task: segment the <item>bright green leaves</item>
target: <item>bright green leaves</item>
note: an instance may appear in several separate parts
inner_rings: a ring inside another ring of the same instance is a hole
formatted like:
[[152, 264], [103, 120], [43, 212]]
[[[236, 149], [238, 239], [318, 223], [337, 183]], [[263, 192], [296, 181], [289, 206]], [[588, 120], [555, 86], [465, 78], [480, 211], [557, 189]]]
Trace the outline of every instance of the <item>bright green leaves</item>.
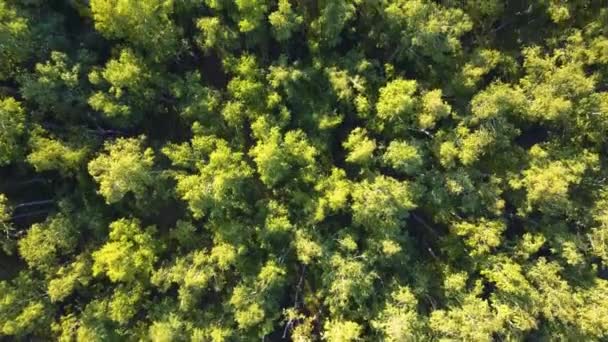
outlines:
[[196, 20], [196, 26], [200, 32], [197, 36], [197, 40], [196, 41], [203, 51], [210, 52], [212, 49], [216, 49], [222, 52], [229, 50], [235, 46], [237, 42], [238, 34], [233, 30], [222, 22], [218, 17], [204, 17]]
[[460, 127], [456, 130], [458, 135], [461, 140], [460, 152], [459, 153], [459, 158], [463, 165], [470, 165], [479, 160], [486, 152], [489, 146], [491, 146], [495, 141], [495, 136], [492, 131], [483, 128], [472, 132], [464, 127]]
[[372, 323], [373, 327], [381, 332], [386, 341], [394, 342], [415, 340], [423, 336], [423, 322], [417, 311], [418, 302], [411, 290], [407, 287], [399, 287], [391, 293], [391, 295], [384, 308]]
[[376, 105], [377, 116], [380, 121], [379, 126], [381, 129], [386, 128], [393, 130], [402, 130], [412, 123], [423, 129], [429, 129], [433, 128], [439, 120], [451, 114], [451, 106], [442, 100], [442, 90], [434, 90], [423, 93], [421, 97], [416, 94], [419, 88], [417, 81], [413, 80], [399, 79], [388, 82], [385, 86], [380, 88], [378, 101]]
[[594, 338], [601, 338], [608, 333], [608, 282], [603, 279], [598, 279], [592, 288], [583, 292], [582, 296], [585, 303], [578, 312], [577, 324], [584, 333]]
[[321, 221], [329, 214], [337, 213], [339, 210], [343, 210], [347, 208], [348, 200], [352, 187], [351, 181], [347, 178], [344, 170], [340, 169], [334, 168], [329, 176], [319, 181], [315, 187], [315, 190], [320, 192], [321, 196], [318, 201], [317, 208], [315, 212], [315, 221]]
[[258, 28], [261, 24], [263, 20], [268, 9], [268, 0], [234, 0], [238, 13], [238, 27], [241, 32], [246, 33], [254, 30]]
[[577, 99], [590, 93], [594, 90], [596, 82], [595, 77], [588, 77], [583, 70], [583, 64], [576, 61], [572, 61], [568, 63], [558, 63], [562, 55], [558, 53], [552, 56], [543, 56], [539, 48], [531, 48], [524, 50], [525, 61], [524, 66], [527, 72], [526, 77], [522, 78], [520, 82], [523, 89], [530, 95], [531, 100], [526, 114], [533, 120], [553, 121], [563, 119], [571, 115]]
[[349, 257], [344, 257], [336, 253], [329, 261], [328, 267], [331, 268], [324, 275], [324, 282], [327, 293], [325, 297], [325, 302], [332, 314], [339, 317], [345, 314], [354, 313], [362, 314], [361, 310], [365, 310], [365, 304], [367, 299], [372, 296], [374, 291], [373, 284], [377, 274], [366, 265], [362, 260]]
[[74, 292], [78, 288], [86, 287], [90, 282], [91, 278], [91, 262], [85, 255], [80, 255], [71, 263], [60, 267], [48, 284], [47, 292], [51, 301], [56, 302], [62, 301]]
[[518, 88], [514, 88], [508, 85], [500, 83], [494, 83], [482, 91], [476, 94], [471, 102], [472, 112], [476, 120], [480, 121], [490, 119], [502, 116], [516, 115], [524, 111], [527, 103], [524, 93]]
[[246, 209], [245, 198], [245, 188], [251, 178], [253, 171], [249, 165], [245, 162], [243, 153], [234, 151], [224, 140], [209, 136], [197, 136], [191, 140], [190, 147], [186, 144], [179, 147], [180, 153], [175, 153], [171, 144], [162, 151], [168, 155], [175, 165], [188, 165], [187, 160], [195, 161], [193, 166], [198, 170], [198, 174], [177, 174], [176, 178], [178, 183], [176, 190], [180, 197], [188, 203], [194, 217], [199, 218], [205, 216], [210, 210], [218, 212], [231, 209]]
[[236, 100], [248, 105], [255, 106], [259, 104], [264, 95], [264, 86], [261, 81], [263, 72], [259, 67], [258, 63], [255, 57], [251, 55], [244, 55], [237, 59], [229, 58], [223, 62], [235, 75], [230, 81], [227, 87], [230, 95]]
[[268, 17], [269, 23], [271, 24], [275, 38], [279, 41], [285, 41], [289, 39], [293, 33], [303, 23], [303, 18], [295, 13], [289, 0], [279, 0], [277, 10], [271, 13]]
[[310, 25], [314, 36], [311, 40], [312, 49], [317, 50], [323, 46], [335, 47], [341, 40], [340, 36], [346, 24], [355, 16], [356, 10], [356, 1], [350, 0], [327, 0], [320, 3], [320, 15]]
[[266, 207], [267, 213], [266, 215], [262, 237], [273, 242], [280, 244], [282, 243], [288, 234], [294, 230], [294, 226], [290, 221], [287, 207], [274, 200], [270, 200]]
[[355, 128], [349, 135], [346, 141], [343, 142], [343, 146], [348, 152], [346, 159], [347, 162], [364, 165], [369, 164], [372, 160], [374, 152], [376, 148], [376, 141], [367, 137], [367, 130], [360, 128]]
[[39, 62], [35, 68], [35, 73], [23, 77], [22, 82], [22, 94], [25, 99], [35, 102], [42, 110], [55, 112], [60, 117], [73, 113], [75, 108], [81, 108], [84, 103], [84, 95], [81, 89], [79, 89], [81, 72], [81, 68], [80, 64], [74, 64], [64, 52], [52, 51], [50, 60], [43, 64]]
[[272, 329], [273, 325], [272, 321], [280, 316], [277, 307], [280, 293], [285, 282], [285, 276], [286, 272], [285, 268], [273, 261], [267, 261], [261, 268], [257, 276], [250, 278], [236, 286], [233, 291], [229, 302], [234, 310], [234, 317], [239, 329], [246, 331], [255, 327], [259, 327], [258, 331], [261, 336], [268, 334]]
[[109, 239], [101, 248], [91, 254], [94, 261], [92, 269], [94, 276], [103, 275], [107, 276], [112, 282], [130, 282], [140, 277], [147, 278], [152, 271], [156, 258], [156, 243], [152, 236], [154, 229], [152, 226], [142, 230], [140, 223], [137, 219], [121, 219], [110, 224]]
[[0, 281], [0, 334], [7, 336], [24, 336], [35, 331], [49, 333], [45, 326], [48, 326], [52, 313], [47, 303], [39, 291], [41, 284], [30, 273], [24, 272], [20, 272], [18, 276], [10, 281]]
[[418, 89], [417, 82], [414, 80], [397, 79], [388, 83], [379, 90], [379, 98], [376, 107], [378, 116], [383, 122], [396, 124], [401, 123], [413, 116], [416, 102], [414, 95]]
[[18, 241], [19, 253], [23, 259], [27, 262], [30, 267], [44, 271], [50, 271], [57, 263], [57, 258], [70, 252], [76, 247], [78, 236], [77, 232], [72, 222], [62, 215], [58, 215], [48, 219], [44, 223], [36, 224], [31, 227], [23, 238]]
[[603, 280], [608, 260], [608, 207], [606, 141], [608, 129], [608, 65], [607, 12], [595, 1], [568, 2], [547, 0], [532, 5], [496, 0], [433, 1], [429, 0], [69, 0], [0, 0], [0, 191], [0, 240], [6, 252], [0, 257], [0, 299], [0, 336], [15, 340], [48, 339], [64, 341], [216, 341], [288, 338], [295, 341], [426, 341], [605, 340], [608, 336], [608, 282]]
[[122, 199], [127, 193], [131, 193], [139, 200], [143, 200], [149, 187], [154, 184], [156, 176], [152, 169], [154, 162], [154, 154], [152, 149], [143, 147], [144, 138], [120, 138], [112, 142], [107, 142], [104, 146], [103, 152], [88, 164], [88, 170], [91, 175], [99, 185], [99, 192], [105, 199], [108, 204], [116, 203]]
[[21, 138], [25, 130], [26, 116], [20, 102], [17, 101], [13, 98], [8, 98], [0, 99], [0, 166], [11, 163], [20, 154], [22, 149], [21, 144]]
[[318, 153], [315, 147], [310, 144], [304, 132], [299, 130], [287, 132], [283, 137], [277, 127], [271, 129], [268, 135], [261, 138], [253, 148], [249, 152], [256, 164], [260, 179], [266, 186], [272, 187], [285, 180], [292, 177], [296, 174], [304, 181], [313, 181], [316, 168], [316, 162], [315, 158]]
[[180, 113], [185, 119], [190, 120], [206, 121], [219, 106], [219, 94], [211, 88], [202, 85], [202, 79], [199, 72], [193, 72], [185, 75], [185, 77], [173, 83], [171, 87], [171, 92], [179, 100], [179, 109]]
[[124, 0], [92, 0], [90, 4], [94, 21], [95, 27], [101, 34], [108, 38], [124, 39], [145, 50], [158, 60], [163, 60], [177, 52], [180, 31], [171, 21], [170, 16], [173, 12], [174, 0], [144, 0], [140, 1]]
[[91, 83], [105, 89], [105, 91], [99, 91], [93, 94], [88, 100], [89, 104], [92, 108], [101, 112], [104, 116], [120, 125], [127, 126], [142, 119], [143, 113], [142, 111], [149, 106], [149, 102], [155, 93], [151, 87], [152, 75], [141, 58], [136, 55], [132, 50], [125, 49], [120, 52], [119, 58], [110, 60], [102, 70], [93, 70], [89, 75], [89, 79]]
[[451, 114], [451, 106], [442, 100], [442, 90], [436, 89], [425, 93], [422, 97], [422, 110], [417, 119], [418, 126], [424, 129], [432, 129], [440, 119], [444, 118]]
[[21, 16], [7, 1], [3, 0], [0, 3], [0, 21], [3, 25], [0, 25], [0, 80], [5, 80], [13, 76], [18, 69], [18, 66], [28, 58], [32, 47], [31, 33], [28, 21], [25, 17]]
[[191, 310], [203, 294], [208, 290], [213, 289], [219, 292], [226, 284], [226, 276], [234, 265], [237, 259], [237, 250], [231, 245], [224, 243], [219, 243], [209, 252], [202, 250], [193, 251], [184, 257], [178, 259], [172, 264], [161, 268], [154, 273], [151, 280], [154, 285], [158, 287], [160, 291], [166, 292], [173, 283], [179, 286], [178, 296], [179, 302], [179, 308], [184, 311]]
[[324, 329], [323, 338], [330, 342], [352, 342], [359, 341], [362, 333], [362, 328], [359, 324], [352, 321], [339, 321], [329, 321], [325, 323]]
[[433, 311], [430, 317], [429, 324], [430, 328], [439, 335], [438, 337], [446, 339], [480, 341], [493, 341], [493, 334], [502, 329], [502, 321], [496, 317], [487, 301], [468, 295], [460, 305], [449, 310], [439, 310]]
[[3, 237], [0, 240], [0, 246], [8, 255], [9, 253], [5, 251], [10, 247], [10, 243], [14, 228], [11, 222], [12, 209], [8, 202], [8, 198], [4, 194], [0, 193], [0, 233]]
[[424, 160], [419, 148], [413, 144], [403, 141], [399, 141], [395, 140], [390, 143], [383, 156], [383, 161], [395, 170], [409, 175], [413, 175], [420, 171], [424, 164]]
[[592, 212], [595, 225], [590, 231], [588, 235], [590, 246], [590, 252], [594, 255], [601, 259], [604, 264], [608, 264], [608, 198], [606, 197], [607, 193], [604, 191], [600, 191], [600, 197], [596, 202]]
[[399, 56], [406, 56], [413, 59], [418, 53], [430, 58], [437, 63], [446, 64], [449, 60], [449, 56], [459, 53], [461, 48], [460, 37], [472, 29], [472, 23], [466, 14], [461, 9], [443, 7], [431, 1], [417, 0], [398, 0], [389, 2], [388, 6], [384, 8], [384, 14], [392, 34], [397, 40], [387, 40], [384, 44], [394, 44], [398, 41], [397, 50]]
[[585, 172], [593, 170], [597, 167], [598, 159], [598, 155], [583, 150], [576, 158], [555, 159], [550, 156], [549, 152], [538, 145], [536, 145], [530, 149], [529, 154], [531, 158], [531, 164], [529, 168], [523, 171], [521, 180], [515, 179], [511, 181], [511, 186], [518, 189], [523, 187], [526, 191], [527, 205], [525, 209], [527, 211], [537, 209], [549, 214], [563, 212], [570, 209], [570, 192], [573, 187], [580, 183]]
[[354, 223], [362, 226], [369, 230], [381, 235], [386, 234], [393, 234], [403, 225], [403, 221], [408, 215], [410, 210], [416, 208], [415, 199], [417, 195], [411, 185], [406, 182], [397, 180], [393, 178], [384, 176], [378, 176], [371, 180], [366, 180], [353, 186], [352, 195], [352, 215]]
[[501, 241], [501, 235], [506, 229], [505, 223], [497, 220], [491, 220], [481, 219], [475, 222], [461, 222], [454, 224], [451, 230], [458, 236], [464, 237], [465, 245], [471, 250], [470, 254], [474, 256], [487, 254], [494, 248], [500, 245]]
[[[461, 93], [468, 93], [474, 91], [479, 83], [484, 79], [482, 78], [491, 71], [505, 58], [499, 51], [490, 49], [481, 49], [473, 52], [471, 61], [465, 64], [459, 74], [454, 80], [454, 91]], [[477, 0], [470, 0], [469, 3], [472, 3], [477, 9], [480, 4], [474, 4]], [[483, 4], [492, 3], [494, 0], [486, 1], [482, 0]]]
[[35, 130], [31, 137], [29, 144], [32, 151], [27, 157], [27, 161], [35, 168], [37, 172], [41, 172], [53, 170], [57, 170], [64, 175], [68, 175], [74, 173], [79, 170], [88, 152], [86, 147], [82, 147], [70, 142], [66, 142], [50, 137], [46, 137], [48, 133], [42, 130]]

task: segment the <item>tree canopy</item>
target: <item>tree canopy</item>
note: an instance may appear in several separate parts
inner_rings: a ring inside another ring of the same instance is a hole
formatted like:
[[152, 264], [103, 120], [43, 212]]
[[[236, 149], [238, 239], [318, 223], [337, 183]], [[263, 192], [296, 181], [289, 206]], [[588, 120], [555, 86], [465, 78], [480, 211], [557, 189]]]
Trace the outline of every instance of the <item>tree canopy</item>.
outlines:
[[0, 0], [0, 340], [117, 341], [559, 341], [607, 341], [608, 337], [608, 10], [605, 0], [535, 1], [495, 0], [434, 1], [430, 0]]

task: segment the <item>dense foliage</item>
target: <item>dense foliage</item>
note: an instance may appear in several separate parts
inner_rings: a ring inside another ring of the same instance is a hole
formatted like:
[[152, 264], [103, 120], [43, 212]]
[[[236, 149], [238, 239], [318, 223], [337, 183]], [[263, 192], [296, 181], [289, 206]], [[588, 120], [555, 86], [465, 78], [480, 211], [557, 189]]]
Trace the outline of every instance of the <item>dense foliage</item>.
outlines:
[[80, 341], [150, 340], [157, 341], [427, 341], [607, 340], [608, 334], [608, 8], [604, 0], [461, 0], [0, 0], [0, 339]]

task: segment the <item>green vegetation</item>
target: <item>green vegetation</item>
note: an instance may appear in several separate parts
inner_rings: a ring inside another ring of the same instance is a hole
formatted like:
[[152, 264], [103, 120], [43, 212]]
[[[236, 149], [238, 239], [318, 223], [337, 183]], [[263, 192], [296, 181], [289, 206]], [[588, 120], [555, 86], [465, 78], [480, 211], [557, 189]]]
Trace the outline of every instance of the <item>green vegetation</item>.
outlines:
[[461, 0], [0, 0], [0, 340], [117, 341], [510, 341], [607, 341], [608, 335], [608, 8], [604, 0]]

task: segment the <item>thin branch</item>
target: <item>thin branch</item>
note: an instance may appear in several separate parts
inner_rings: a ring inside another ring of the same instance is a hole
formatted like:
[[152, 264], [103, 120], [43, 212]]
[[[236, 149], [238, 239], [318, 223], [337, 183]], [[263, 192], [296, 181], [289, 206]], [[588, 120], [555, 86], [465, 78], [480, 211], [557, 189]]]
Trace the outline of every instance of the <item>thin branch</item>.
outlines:
[[42, 200], [38, 201], [34, 201], [20, 204], [13, 207], [15, 209], [21, 208], [24, 207], [34, 206], [41, 205], [50, 204], [56, 202], [53, 200]]

